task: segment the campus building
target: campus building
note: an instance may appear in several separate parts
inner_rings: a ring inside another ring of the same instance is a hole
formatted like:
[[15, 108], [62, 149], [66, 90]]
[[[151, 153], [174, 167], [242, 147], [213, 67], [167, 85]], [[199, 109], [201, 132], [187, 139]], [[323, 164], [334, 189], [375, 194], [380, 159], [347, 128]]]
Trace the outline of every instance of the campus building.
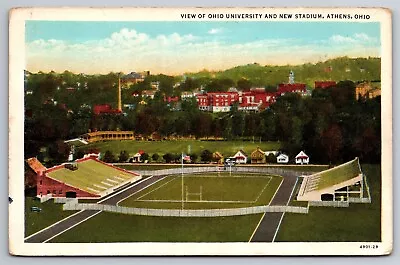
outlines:
[[46, 197], [95, 198], [99, 198], [107, 195], [121, 188], [141, 179], [140, 175], [111, 165], [98, 160], [94, 154], [78, 160], [72, 163], [66, 163], [50, 168], [45, 167], [35, 158], [31, 158], [27, 160], [28, 164], [36, 174], [36, 178], [37, 196], [41, 198]]

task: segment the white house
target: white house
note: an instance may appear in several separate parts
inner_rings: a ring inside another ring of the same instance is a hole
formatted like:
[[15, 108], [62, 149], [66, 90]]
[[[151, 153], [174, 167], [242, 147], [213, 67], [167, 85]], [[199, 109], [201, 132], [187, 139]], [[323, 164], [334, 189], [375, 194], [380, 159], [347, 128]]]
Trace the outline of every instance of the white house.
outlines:
[[140, 152], [136, 153], [133, 157], [130, 158], [130, 162], [133, 163], [140, 163], [141, 161], [141, 153]]
[[309, 158], [302, 150], [295, 158], [296, 165], [297, 164], [308, 164], [309, 162]]
[[287, 163], [289, 162], [289, 158], [288, 155], [282, 153], [278, 156], [277, 157], [277, 163]]
[[247, 156], [243, 150], [239, 150], [233, 157], [235, 160], [237, 164], [246, 164], [247, 162]]

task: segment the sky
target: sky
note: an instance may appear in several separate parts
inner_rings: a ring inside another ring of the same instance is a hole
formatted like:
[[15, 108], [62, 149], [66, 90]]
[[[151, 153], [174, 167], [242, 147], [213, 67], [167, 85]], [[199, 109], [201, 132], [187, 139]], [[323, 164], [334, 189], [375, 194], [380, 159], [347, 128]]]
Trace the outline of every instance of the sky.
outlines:
[[26, 56], [26, 69], [32, 72], [47, 72], [52, 70], [58, 72], [69, 71], [88, 74], [117, 72], [148, 71], [152, 73], [179, 74], [204, 70], [222, 70], [237, 66], [256, 62], [263, 65], [295, 65], [309, 62], [313, 63], [341, 56], [357, 57], [380, 56], [380, 23], [318, 22], [274, 22], [268, 21], [246, 22], [176, 22], [172, 21], [154, 22], [116, 22], [64, 21], [27, 21], [25, 34]]

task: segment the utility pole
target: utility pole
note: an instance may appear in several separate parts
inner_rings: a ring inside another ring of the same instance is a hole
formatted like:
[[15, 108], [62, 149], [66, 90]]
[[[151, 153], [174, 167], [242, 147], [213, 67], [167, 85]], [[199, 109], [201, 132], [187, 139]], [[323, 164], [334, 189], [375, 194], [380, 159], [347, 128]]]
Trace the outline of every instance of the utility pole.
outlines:
[[117, 107], [119, 112], [122, 112], [121, 91], [121, 84], [120, 79], [121, 73], [119, 73], [118, 76], [118, 107]]

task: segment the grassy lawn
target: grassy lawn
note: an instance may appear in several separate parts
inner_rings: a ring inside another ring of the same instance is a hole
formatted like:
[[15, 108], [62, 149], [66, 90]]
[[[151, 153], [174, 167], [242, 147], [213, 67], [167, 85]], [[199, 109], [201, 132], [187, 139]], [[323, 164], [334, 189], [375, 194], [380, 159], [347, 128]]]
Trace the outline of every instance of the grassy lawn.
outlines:
[[[187, 209], [229, 208], [254, 206], [259, 205], [268, 205], [271, 199], [282, 180], [281, 176], [273, 176], [250, 174], [233, 174], [230, 177], [229, 173], [206, 173], [208, 174], [189, 175], [185, 175], [183, 180], [184, 184], [184, 207]], [[182, 178], [179, 176], [170, 176], [137, 193], [118, 204], [121, 206], [152, 208], [181, 208], [182, 194]], [[202, 195], [202, 199], [200, 200], [200, 188]]]
[[311, 207], [308, 214], [298, 214], [286, 213], [277, 236], [276, 241], [285, 242], [322, 242], [327, 241], [338, 242], [342, 241], [377, 242], [381, 241], [381, 222], [380, 218], [381, 202], [381, 169], [380, 165], [362, 165], [362, 170], [366, 175], [370, 188], [372, 199], [372, 204], [350, 204], [349, 208]]
[[63, 243], [61, 242], [76, 243], [137, 242], [247, 242], [251, 236], [262, 215], [260, 214], [230, 217], [202, 218], [157, 217], [141, 216], [128, 215], [102, 212], [96, 216], [53, 239], [51, 243]]
[[[62, 211], [62, 204], [55, 204], [52, 200], [42, 203], [36, 200], [32, 197], [25, 197], [25, 236], [28, 236], [62, 219], [76, 212], [74, 211]], [[31, 212], [31, 208], [33, 205], [42, 209], [41, 212]]]
[[[86, 191], [92, 193], [99, 193], [102, 191], [118, 184], [135, 176], [133, 175], [95, 161], [93, 160], [86, 160], [78, 163], [78, 170], [70, 170], [66, 168], [62, 168], [48, 173], [49, 176], [55, 179]], [[101, 183], [103, 182], [108, 184]]]
[[149, 154], [157, 153], [161, 156], [166, 153], [195, 153], [200, 155], [201, 151], [207, 149], [212, 152], [218, 151], [219, 152], [226, 156], [233, 156], [238, 150], [242, 149], [249, 155], [259, 146], [264, 151], [273, 150], [277, 150], [281, 147], [279, 142], [261, 142], [241, 141], [211, 141], [189, 140], [179, 140], [175, 141], [108, 141], [89, 144], [79, 148], [88, 149], [96, 148], [103, 152], [109, 150], [115, 154], [118, 155], [121, 151], [126, 150], [130, 155], [134, 155], [139, 150], [143, 150]]

